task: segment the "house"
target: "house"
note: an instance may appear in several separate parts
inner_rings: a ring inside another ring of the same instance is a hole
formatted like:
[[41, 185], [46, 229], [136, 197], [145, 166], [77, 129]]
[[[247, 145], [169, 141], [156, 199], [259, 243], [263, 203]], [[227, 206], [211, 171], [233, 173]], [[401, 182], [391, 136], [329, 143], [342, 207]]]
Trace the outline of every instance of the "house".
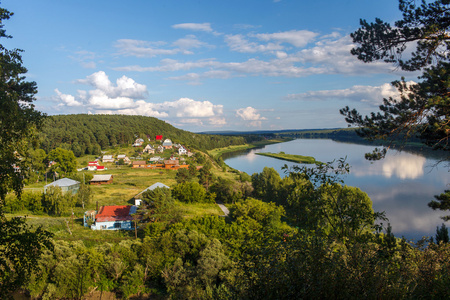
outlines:
[[102, 159], [102, 160], [104, 163], [107, 162], [114, 162], [114, 159], [112, 155], [104, 155]]
[[[133, 218], [132, 214], [136, 213], [137, 207], [135, 206], [124, 205], [120, 206], [102, 206], [97, 214], [95, 211], [86, 211], [84, 218], [84, 226], [88, 227], [89, 223], [93, 223], [90, 227], [94, 230], [131, 230], [134, 228], [133, 223]], [[95, 215], [94, 219], [92, 217]]]
[[164, 147], [161, 145], [159, 145], [156, 150], [157, 153], [163, 153], [164, 151]]
[[149, 144], [143, 149], [144, 154], [145, 153], [154, 154], [155, 152], [155, 150], [153, 146]]
[[143, 146], [141, 145], [145, 142], [144, 141], [142, 138], [138, 138], [138, 140], [137, 138], [132, 146], [134, 147], [138, 147]]
[[124, 154], [120, 155], [118, 155], [117, 158], [117, 160], [121, 160], [122, 159], [125, 164], [131, 164], [131, 160]]
[[134, 197], [135, 201], [135, 205], [138, 206], [141, 204], [142, 200], [141, 198], [142, 198], [143, 193], [149, 190], [153, 190], [157, 188], [165, 188], [170, 189], [170, 187], [162, 183], [158, 182], [157, 182], [144, 190], [138, 194]]
[[48, 188], [54, 186], [60, 187], [62, 192], [65, 193], [70, 192], [75, 195], [78, 191], [80, 186], [80, 182], [67, 178], [62, 178], [44, 186], [44, 194], [45, 194]]
[[187, 149], [183, 146], [180, 146], [178, 149], [178, 154], [181, 155], [187, 155], [188, 153]]
[[132, 168], [145, 168], [146, 166], [146, 161], [133, 161], [132, 164]]
[[171, 140], [169, 139], [165, 139], [162, 145], [164, 148], [165, 149], [172, 149], [173, 145]]
[[162, 141], [163, 140], [163, 136], [161, 135], [156, 135], [156, 136], [155, 140], [158, 141]]
[[98, 165], [99, 167], [99, 162], [97, 161], [91, 161], [93, 162], [88, 162], [88, 169], [89, 171], [93, 171], [97, 170]]
[[178, 165], [179, 167], [179, 160], [174, 160], [168, 159], [170, 160], [166, 160], [164, 161], [165, 167], [165, 169], [172, 169], [177, 167]]
[[113, 175], [94, 175], [93, 179], [89, 181], [90, 185], [112, 184], [111, 183], [113, 182]]

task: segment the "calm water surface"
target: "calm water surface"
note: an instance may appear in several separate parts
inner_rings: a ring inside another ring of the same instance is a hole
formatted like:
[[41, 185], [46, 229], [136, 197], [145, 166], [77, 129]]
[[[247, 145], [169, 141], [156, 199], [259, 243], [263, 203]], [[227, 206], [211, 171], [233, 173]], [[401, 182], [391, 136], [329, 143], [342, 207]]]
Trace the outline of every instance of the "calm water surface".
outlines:
[[444, 212], [431, 210], [426, 204], [438, 194], [449, 188], [450, 178], [448, 164], [444, 163], [437, 164], [438, 159], [404, 151], [400, 152], [391, 150], [383, 161], [370, 162], [364, 159], [364, 153], [371, 152], [374, 147], [348, 143], [341, 143], [326, 139], [298, 139], [290, 142], [270, 145], [263, 148], [247, 151], [225, 159], [226, 163], [231, 167], [245, 172], [249, 174], [258, 173], [266, 166], [275, 168], [281, 176], [285, 176], [281, 168], [286, 164], [291, 167], [294, 163], [257, 155], [256, 152], [270, 152], [277, 153], [281, 151], [290, 154], [312, 156], [323, 162], [329, 162], [340, 158], [347, 157], [347, 161], [351, 166], [350, 173], [344, 177], [345, 183], [350, 186], [355, 186], [366, 192], [372, 200], [374, 210], [385, 212], [396, 236], [418, 241], [423, 236], [435, 236], [436, 228], [444, 222], [439, 218]]

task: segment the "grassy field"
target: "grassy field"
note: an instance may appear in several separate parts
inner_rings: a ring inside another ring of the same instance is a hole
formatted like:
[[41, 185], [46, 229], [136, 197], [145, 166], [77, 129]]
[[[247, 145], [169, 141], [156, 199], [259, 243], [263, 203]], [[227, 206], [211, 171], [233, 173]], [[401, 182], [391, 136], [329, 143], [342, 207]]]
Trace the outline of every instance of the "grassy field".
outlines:
[[[74, 211], [74, 217], [68, 216], [57, 217], [44, 215], [39, 216], [22, 214], [7, 214], [8, 219], [15, 216], [26, 216], [28, 224], [34, 227], [41, 226], [45, 229], [54, 234], [54, 239], [59, 240], [65, 240], [70, 241], [81, 240], [87, 245], [95, 245], [96, 242], [118, 242], [125, 239], [134, 239], [135, 235], [134, 231], [92, 230], [89, 228], [83, 226], [83, 212], [80, 208]], [[216, 203], [200, 203], [188, 204], [176, 202], [176, 204], [182, 213], [184, 218], [191, 218], [199, 216], [212, 215], [219, 216], [224, 214]]]
[[[54, 234], [54, 239], [71, 240], [81, 240], [86, 244], [94, 244], [99, 241], [108, 242], [116, 242], [125, 239], [130, 239], [134, 238], [134, 231], [94, 231], [83, 226], [83, 217], [85, 210], [97, 209], [97, 202], [99, 207], [106, 205], [134, 205], [134, 199], [132, 198], [154, 183], [160, 182], [170, 187], [176, 185], [175, 175], [176, 177], [176, 170], [160, 170], [133, 168], [128, 165], [119, 166], [113, 163], [101, 163], [106, 167], [106, 171], [79, 171], [77, 175], [84, 174], [109, 174], [113, 175], [113, 183], [105, 185], [90, 185], [92, 196], [91, 203], [84, 208], [78, 207], [73, 208], [73, 220], [70, 214], [59, 217], [45, 215], [34, 215], [30, 212], [26, 211], [20, 212], [13, 214], [7, 214], [7, 217], [20, 216], [27, 216], [27, 223], [34, 226], [41, 226]], [[214, 203], [198, 203], [194, 204], [176, 203], [182, 213], [184, 218], [189, 218], [207, 215], [223, 215], [221, 209]], [[47, 182], [43, 181], [36, 183], [30, 184], [25, 187], [25, 191], [31, 191], [42, 192]], [[229, 172], [222, 172], [222, 168], [212, 168], [214, 175], [229, 178], [234, 178], [236, 174]], [[76, 159], [79, 167], [86, 166], [88, 161], [93, 161], [97, 156], [90, 155]]]
[[238, 145], [234, 145], [222, 148], [218, 148], [208, 151], [208, 154], [212, 157], [217, 158], [226, 153], [232, 152], [249, 149], [266, 145], [277, 143], [285, 142], [291, 140], [289, 139], [273, 139], [271, 140], [266, 140], [250, 144]]
[[[112, 163], [105, 163], [104, 166], [108, 169], [104, 171], [84, 171], [78, 172], [78, 175], [85, 173], [93, 175], [97, 174], [104, 175], [109, 174], [113, 175], [113, 183], [106, 185], [91, 185], [91, 189], [93, 196], [93, 200], [89, 208], [94, 208], [98, 200], [99, 205], [116, 205], [135, 204], [131, 202], [133, 197], [148, 187], [157, 182], [160, 182], [168, 186], [172, 186], [176, 183], [175, 179], [176, 171], [172, 170], [135, 169], [127, 165], [123, 166], [119, 166]], [[26, 186], [24, 190], [42, 191], [46, 183], [43, 181], [38, 183], [34, 183]]]
[[316, 158], [309, 156], [296, 155], [290, 154], [286, 154], [282, 152], [278, 153], [272, 153], [269, 152], [265, 153], [254, 153], [258, 155], [270, 157], [293, 162], [305, 164], [309, 164], [322, 163], [314, 159]]

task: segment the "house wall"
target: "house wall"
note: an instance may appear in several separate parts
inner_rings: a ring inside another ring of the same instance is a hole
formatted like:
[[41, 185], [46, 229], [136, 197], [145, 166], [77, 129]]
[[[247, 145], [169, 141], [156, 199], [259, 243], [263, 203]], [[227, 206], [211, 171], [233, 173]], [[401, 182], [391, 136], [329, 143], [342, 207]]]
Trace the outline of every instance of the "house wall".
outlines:
[[107, 184], [111, 184], [113, 183], [113, 179], [111, 179], [107, 181], [92, 181], [91, 180], [90, 185], [98, 185]]
[[[91, 226], [91, 229], [96, 230], [132, 230], [134, 229], [133, 222], [131, 221], [111, 221], [109, 222], [94, 222], [96, 223]], [[121, 227], [119, 228], [115, 227], [115, 224], [120, 224]]]
[[145, 163], [144, 165], [138, 165], [134, 164], [133, 166], [132, 164], [132, 168], [145, 168], [146, 167]]

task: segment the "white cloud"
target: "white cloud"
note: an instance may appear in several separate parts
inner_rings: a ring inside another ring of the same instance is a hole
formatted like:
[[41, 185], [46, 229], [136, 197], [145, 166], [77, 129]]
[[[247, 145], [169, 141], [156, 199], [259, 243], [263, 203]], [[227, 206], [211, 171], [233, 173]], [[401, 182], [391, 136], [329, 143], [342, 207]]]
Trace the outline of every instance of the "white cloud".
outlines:
[[252, 35], [252, 36], [264, 41], [275, 41], [281, 43], [288, 43], [296, 47], [300, 48], [305, 46], [314, 40], [319, 34], [311, 31], [305, 30], [293, 30], [289, 31], [267, 34], [269, 33], [261, 34], [256, 34]]
[[57, 89], [53, 90], [55, 91], [59, 99], [60, 100], [64, 103], [59, 105], [66, 105], [70, 107], [76, 106], [80, 106], [83, 104], [80, 102], [75, 100], [75, 99], [76, 98], [71, 95], [64, 94], [62, 93]]
[[147, 89], [145, 85], [136, 83], [133, 79], [123, 76], [117, 80], [115, 86], [109, 79], [105, 72], [101, 71], [88, 75], [85, 79], [77, 80], [77, 83], [89, 85], [94, 88], [90, 90], [78, 90], [78, 94], [77, 98], [71, 95], [62, 94], [57, 88], [55, 91], [60, 102], [59, 106], [83, 106], [89, 111], [95, 111], [95, 113], [114, 114], [140, 115], [151, 116], [161, 118], [183, 118], [181, 122], [188, 122], [198, 124], [203, 123], [204, 120], [214, 125], [220, 125], [225, 124], [225, 120], [220, 116], [223, 115], [223, 105], [216, 105], [209, 101], [198, 101], [188, 98], [181, 98], [175, 101], [168, 101], [161, 103], [156, 103], [148, 102], [142, 99], [147, 97]]
[[261, 116], [254, 107], [247, 107], [245, 108], [241, 108], [236, 111], [236, 116], [240, 117], [242, 120], [247, 121], [252, 121], [247, 124], [247, 126], [257, 127], [261, 127], [262, 122], [261, 121], [266, 119], [265, 117], [261, 117]]
[[134, 115], [138, 115], [149, 116], [159, 118], [169, 117], [168, 113], [164, 112], [157, 111], [156, 108], [155, 110], [156, 106], [154, 103], [149, 103], [143, 100], [139, 100], [134, 102], [134, 107], [130, 108], [126, 108], [114, 110], [110, 109], [99, 109], [95, 112], [105, 114], [115, 114]]
[[203, 126], [203, 121], [201, 119], [195, 118], [193, 119], [183, 119], [177, 120], [181, 123], [186, 124], [190, 124], [199, 126]]
[[210, 23], [182, 23], [180, 24], [176, 24], [172, 26], [172, 28], [177, 29], [182, 29], [196, 31], [200, 31], [205, 32], [212, 33], [217, 35], [218, 33], [214, 31], [213, 30]]
[[177, 117], [191, 117], [195, 118], [202, 117], [212, 117], [218, 114], [223, 114], [223, 105], [215, 105], [209, 101], [196, 101], [192, 99], [186, 98], [180, 98], [179, 100], [171, 102], [165, 102], [161, 104], [158, 104], [161, 110], [167, 110], [173, 114]]
[[226, 119], [222, 117], [213, 117], [208, 119], [209, 123], [209, 124], [217, 127], [223, 126], [227, 124]]
[[198, 40], [196, 36], [192, 35], [189, 35], [184, 38], [180, 39], [172, 43], [172, 45], [180, 49], [186, 50], [185, 51], [185, 55], [187, 50], [187, 49], [198, 48], [202, 47], [207, 46], [207, 44]]
[[191, 69], [202, 68], [212, 68], [218, 65], [218, 62], [212, 59], [205, 59], [192, 62], [181, 62], [177, 60], [171, 59], [162, 59], [159, 66], [151, 67], [132, 66], [120, 67], [114, 69], [114, 70], [127, 72], [131, 71], [144, 72], [172, 72], [181, 70], [186, 71]]
[[271, 43], [264, 45], [258, 44], [254, 42], [249, 42], [243, 35], [237, 34], [239, 35], [225, 35], [225, 41], [232, 51], [245, 53], [268, 52], [282, 50], [283, 48], [280, 44]]
[[110, 99], [120, 98], [122, 97], [136, 99], [141, 99], [146, 97], [147, 93], [147, 89], [145, 85], [136, 83], [133, 79], [123, 76], [116, 80], [116, 86], [113, 85], [104, 71], [99, 71], [88, 76], [84, 79], [77, 80], [78, 83], [91, 85], [91, 86], [95, 87], [95, 90], [89, 92], [90, 96], [96, 96], [98, 97], [102, 95]]
[[[174, 59], [162, 59], [158, 65], [148, 66], [133, 65], [114, 68], [120, 71], [161, 72], [190, 71], [185, 74], [178, 74], [167, 78], [173, 80], [184, 80], [193, 85], [201, 85], [203, 79], [209, 78], [224, 79], [240, 76], [260, 76], [298, 78], [314, 75], [331, 74], [360, 75], [391, 71], [391, 66], [382, 62], [376, 62], [369, 64], [364, 64], [349, 53], [354, 46], [349, 36], [342, 36], [337, 32], [322, 36], [314, 32], [303, 30], [292, 30], [283, 32], [245, 35], [239, 34], [233, 35], [229, 34], [224, 37], [224, 41], [232, 51], [243, 53], [260, 53], [273, 57], [267, 60], [263, 57], [251, 57], [241, 61], [222, 62], [215, 58], [210, 58], [193, 61], [182, 61]], [[202, 47], [207, 47], [211, 49], [211, 46], [198, 40], [195, 36], [189, 35], [171, 44], [174, 49], [159, 49], [160, 46], [151, 47], [142, 41], [126, 40], [129, 45], [138, 44], [134, 47], [123, 47], [123, 54], [139, 56], [153, 56], [157, 53], [166, 54], [192, 54], [191, 49]], [[180, 27], [188, 28], [194, 23], [189, 23]], [[156, 50], [165, 50], [160, 53]], [[316, 41], [312, 46], [308, 45]]]
[[333, 99], [338, 99], [355, 101], [366, 102], [373, 105], [378, 105], [382, 103], [383, 98], [387, 98], [392, 97], [394, 98], [398, 96], [398, 91], [390, 84], [386, 83], [380, 86], [364, 86], [356, 85], [348, 89], [332, 90], [310, 91], [305, 93], [295, 94], [290, 94], [285, 98], [291, 100], [314, 101], [321, 101]]
[[118, 54], [126, 56], [147, 57], [152, 57], [160, 55], [173, 55], [183, 52], [181, 48], [168, 49], [158, 48], [166, 44], [165, 42], [158, 42], [154, 43], [146, 41], [139, 40], [125, 39], [121, 39], [116, 42], [115, 46], [118, 50]]
[[211, 70], [213, 71], [208, 71], [200, 74], [196, 73], [190, 73], [180, 76], [173, 77], [169, 77], [168, 79], [175, 80], [182, 80], [189, 81], [189, 84], [194, 85], [198, 85], [202, 84], [201, 81], [203, 79], [224, 79], [232, 77], [232, 73], [230, 71], [220, 70]]

